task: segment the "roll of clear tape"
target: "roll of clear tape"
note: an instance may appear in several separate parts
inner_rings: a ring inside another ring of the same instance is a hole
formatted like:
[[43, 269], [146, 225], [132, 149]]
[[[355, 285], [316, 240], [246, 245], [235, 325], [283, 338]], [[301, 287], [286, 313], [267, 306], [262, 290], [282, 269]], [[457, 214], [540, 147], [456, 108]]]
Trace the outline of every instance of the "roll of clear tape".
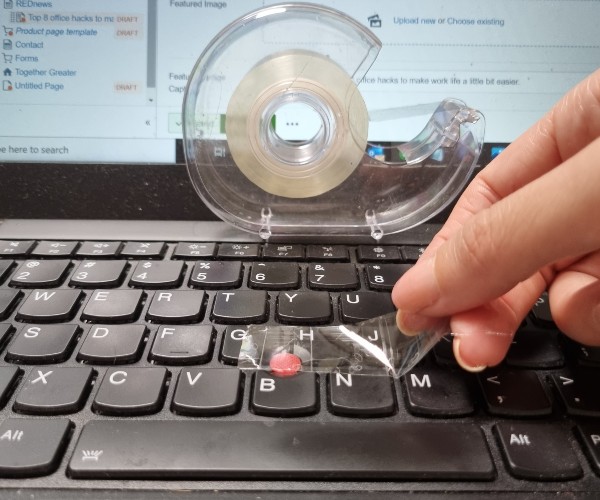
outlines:
[[[235, 90], [227, 108], [225, 128], [229, 148], [236, 165], [249, 180], [268, 193], [289, 198], [305, 198], [320, 195], [336, 187], [349, 177], [361, 161], [366, 147], [369, 121], [367, 109], [359, 90], [346, 72], [333, 61], [315, 52], [295, 50], [276, 54], [261, 61], [247, 73]], [[293, 142], [283, 139], [277, 134], [273, 125], [273, 117], [280, 107], [293, 103], [308, 106], [320, 117], [321, 127], [310, 140]]]

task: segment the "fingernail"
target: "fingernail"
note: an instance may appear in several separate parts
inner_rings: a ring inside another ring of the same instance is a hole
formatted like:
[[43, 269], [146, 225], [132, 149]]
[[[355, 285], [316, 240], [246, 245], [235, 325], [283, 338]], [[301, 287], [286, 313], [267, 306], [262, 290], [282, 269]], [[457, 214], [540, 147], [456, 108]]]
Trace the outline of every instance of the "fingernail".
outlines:
[[448, 318], [440, 318], [425, 316], [408, 312], [402, 310], [398, 310], [396, 316], [396, 322], [399, 329], [406, 335], [411, 336], [419, 334], [427, 331], [432, 332], [432, 331], [449, 330], [449, 322]]
[[460, 350], [460, 337], [454, 337], [453, 344], [453, 352], [456, 360], [459, 365], [465, 370], [472, 373], [477, 373], [482, 371], [487, 367], [484, 365], [472, 366], [465, 362], [461, 355]]
[[435, 257], [419, 261], [419, 262], [402, 276], [394, 290], [393, 297], [396, 307], [401, 310], [416, 313], [425, 309], [436, 303], [440, 296], [440, 292], [434, 270]]

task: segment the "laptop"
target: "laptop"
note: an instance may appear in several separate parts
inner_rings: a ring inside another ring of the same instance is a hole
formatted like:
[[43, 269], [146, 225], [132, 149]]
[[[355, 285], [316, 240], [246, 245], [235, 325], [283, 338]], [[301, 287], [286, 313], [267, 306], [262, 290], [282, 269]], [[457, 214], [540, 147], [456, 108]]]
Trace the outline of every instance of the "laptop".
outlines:
[[[600, 491], [600, 351], [570, 341], [556, 329], [544, 295], [523, 324], [504, 363], [479, 374], [466, 374], [455, 364], [448, 339], [441, 340], [425, 359], [402, 378], [309, 372], [284, 377], [267, 370], [239, 370], [238, 356], [250, 323], [314, 325], [352, 323], [394, 310], [389, 293], [397, 278], [416, 260], [448, 215], [449, 208], [420, 226], [381, 238], [328, 236], [263, 238], [222, 222], [196, 193], [185, 169], [181, 109], [186, 83], [194, 63], [211, 39], [232, 20], [269, 2], [232, 0], [106, 0], [1, 0], [0, 223], [0, 497], [5, 498], [165, 498], [171, 495], [204, 498], [399, 498], [411, 493], [421, 498], [555, 498], [597, 498]], [[456, 97], [486, 115], [486, 139], [477, 167], [482, 168], [546, 112], [561, 95], [598, 67], [600, 3], [592, 1], [368, 2], [330, 0], [322, 4], [346, 12], [383, 41], [383, 50], [360, 88], [369, 109], [418, 105]], [[369, 131], [369, 144], [411, 140], [413, 131], [375, 127]], [[277, 121], [277, 133], [292, 138], [307, 125], [307, 116], [293, 114]]]

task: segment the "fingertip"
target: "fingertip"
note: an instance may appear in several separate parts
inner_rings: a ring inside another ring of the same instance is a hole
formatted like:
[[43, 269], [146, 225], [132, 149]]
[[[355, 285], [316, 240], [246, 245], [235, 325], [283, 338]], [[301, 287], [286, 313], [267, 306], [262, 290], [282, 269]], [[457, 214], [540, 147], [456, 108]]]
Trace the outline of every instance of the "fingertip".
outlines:
[[459, 365], [465, 370], [472, 373], [477, 373], [483, 371], [488, 366], [481, 364], [483, 365], [473, 365], [465, 360], [461, 353], [460, 346], [460, 337], [455, 337], [453, 341], [453, 352], [456, 360]]
[[404, 311], [399, 309], [396, 314], [396, 322], [399, 329], [402, 333], [408, 336], [413, 336], [425, 332], [449, 331], [449, 322], [448, 318], [437, 318], [425, 316]]

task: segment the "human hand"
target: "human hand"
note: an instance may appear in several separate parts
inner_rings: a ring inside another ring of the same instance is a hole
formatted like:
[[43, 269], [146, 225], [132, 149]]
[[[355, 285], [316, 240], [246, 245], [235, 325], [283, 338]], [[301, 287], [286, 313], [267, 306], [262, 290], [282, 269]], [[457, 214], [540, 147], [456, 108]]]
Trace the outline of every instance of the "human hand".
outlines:
[[600, 345], [600, 69], [564, 96], [546, 116], [514, 142], [472, 181], [459, 200], [450, 217], [414, 267], [402, 276], [392, 291], [392, 299], [398, 310], [397, 323], [405, 332], [416, 332], [434, 323], [450, 320], [450, 331], [454, 332], [453, 350], [459, 364], [467, 370], [476, 371], [500, 363], [506, 354], [516, 330], [543, 291], [548, 289], [551, 312], [558, 328], [576, 341], [590, 345]]

